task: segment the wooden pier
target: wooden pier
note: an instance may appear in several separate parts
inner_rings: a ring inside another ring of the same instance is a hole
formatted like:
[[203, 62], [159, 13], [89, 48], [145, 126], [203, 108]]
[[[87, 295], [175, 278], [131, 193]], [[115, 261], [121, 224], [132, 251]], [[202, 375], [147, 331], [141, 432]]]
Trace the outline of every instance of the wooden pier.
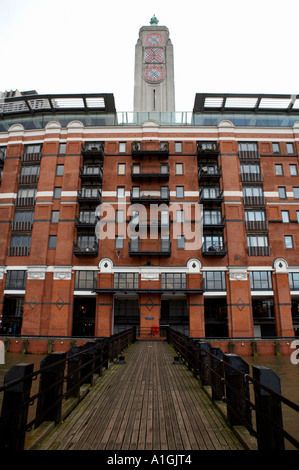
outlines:
[[185, 365], [174, 361], [175, 352], [167, 342], [155, 341], [137, 341], [125, 351], [125, 363], [114, 364], [95, 384], [88, 394], [64, 421], [55, 426], [50, 434], [35, 446], [36, 450], [210, 450], [243, 450], [244, 448], [196, 379]]

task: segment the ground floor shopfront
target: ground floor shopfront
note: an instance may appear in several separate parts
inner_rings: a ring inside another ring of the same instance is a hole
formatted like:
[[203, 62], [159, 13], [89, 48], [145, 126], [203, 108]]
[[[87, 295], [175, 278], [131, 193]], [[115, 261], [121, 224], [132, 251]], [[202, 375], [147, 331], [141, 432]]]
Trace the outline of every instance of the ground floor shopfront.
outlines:
[[0, 337], [66, 337], [81, 338], [106, 337], [136, 326], [138, 337], [145, 339], [163, 336], [166, 328], [171, 327], [191, 337], [202, 338], [209, 340], [261, 340], [297, 337], [299, 330], [299, 293], [296, 289], [299, 275], [296, 271], [291, 273], [282, 262], [271, 270], [258, 268], [230, 267], [221, 269], [203, 269], [194, 259], [183, 272], [160, 268], [161, 272], [153, 268], [117, 271], [107, 261], [96, 269], [75, 269], [71, 267], [58, 267], [50, 270], [45, 267], [29, 267], [25, 270], [8, 269], [2, 279], [1, 320]]

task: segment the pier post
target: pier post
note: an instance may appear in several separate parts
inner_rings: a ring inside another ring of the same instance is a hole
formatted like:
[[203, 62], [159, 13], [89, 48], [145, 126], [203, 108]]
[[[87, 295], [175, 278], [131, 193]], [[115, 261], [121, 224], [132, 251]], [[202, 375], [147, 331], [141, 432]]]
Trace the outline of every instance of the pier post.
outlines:
[[251, 425], [251, 413], [249, 404], [245, 401], [250, 398], [249, 388], [249, 384], [244, 375], [249, 373], [249, 365], [238, 355], [228, 353], [230, 354], [224, 354], [224, 363], [226, 387], [227, 411], [227, 416], [230, 426], [239, 425], [243, 425], [247, 423]]
[[260, 384], [265, 386], [269, 389], [273, 390], [273, 394], [264, 389], [257, 384], [254, 385], [256, 412], [256, 421], [258, 437], [258, 450], [284, 450], [284, 438], [281, 430], [283, 426], [282, 415], [281, 400], [276, 394], [281, 394], [280, 380], [272, 370], [263, 366], [253, 366], [253, 378]]
[[13, 366], [6, 374], [4, 380], [4, 385], [7, 385], [20, 379], [25, 379], [7, 388], [4, 392], [0, 422], [0, 450], [23, 450], [24, 446], [28, 413], [30, 393], [32, 382], [32, 374], [35, 366], [31, 364], [21, 364]]
[[37, 427], [44, 421], [53, 421], [57, 424], [61, 418], [63, 383], [65, 365], [66, 353], [62, 352], [54, 352], [43, 359], [40, 365], [41, 371], [39, 389], [39, 396], [37, 404], [36, 419], [35, 427]]

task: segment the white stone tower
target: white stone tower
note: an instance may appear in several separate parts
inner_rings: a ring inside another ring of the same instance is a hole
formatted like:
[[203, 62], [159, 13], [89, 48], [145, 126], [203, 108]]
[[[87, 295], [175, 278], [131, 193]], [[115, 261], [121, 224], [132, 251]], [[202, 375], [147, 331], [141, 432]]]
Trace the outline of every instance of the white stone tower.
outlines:
[[171, 112], [175, 111], [174, 72], [173, 47], [169, 35], [169, 31], [167, 27], [163, 26], [158, 26], [158, 21], [154, 14], [150, 22], [150, 26], [144, 26], [139, 29], [139, 38], [135, 47], [135, 71], [134, 94], [134, 112], [144, 111], [149, 112]]

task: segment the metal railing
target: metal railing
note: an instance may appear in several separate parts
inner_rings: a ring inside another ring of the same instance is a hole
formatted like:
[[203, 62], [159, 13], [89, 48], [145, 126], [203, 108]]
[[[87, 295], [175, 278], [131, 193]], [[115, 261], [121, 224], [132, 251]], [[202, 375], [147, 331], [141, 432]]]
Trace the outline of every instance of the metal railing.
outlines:
[[285, 439], [296, 449], [299, 449], [299, 441], [284, 429], [282, 417], [282, 403], [295, 412], [299, 414], [299, 406], [281, 395], [280, 390], [280, 380], [270, 368], [259, 366], [252, 366], [253, 376], [249, 376], [249, 365], [239, 356], [235, 354], [224, 354], [220, 348], [213, 347], [207, 342], [202, 341], [198, 338], [191, 338], [169, 328], [167, 335], [168, 342], [172, 345], [179, 357], [195, 375], [200, 377], [202, 385], [211, 387], [212, 401], [220, 401], [226, 404], [226, 416], [228, 423], [231, 428], [242, 425], [256, 438], [258, 450], [285, 450]]
[[[59, 423], [63, 416], [63, 407], [67, 407], [70, 401], [75, 402], [75, 406], [80, 402], [82, 387], [89, 389], [94, 383], [95, 375], [102, 376], [104, 368], [108, 369], [110, 363], [122, 359], [123, 351], [136, 340], [136, 328], [132, 328], [106, 338], [96, 338], [92, 341], [88, 341], [82, 346], [73, 345], [68, 352], [55, 352], [47, 355], [41, 362], [39, 370], [34, 372], [32, 363], [15, 365], [6, 373], [3, 386], [0, 387], [0, 393], [3, 392], [3, 399], [0, 420], [0, 450], [23, 450], [25, 446], [25, 440], [27, 433], [37, 428], [44, 422], [50, 422]], [[32, 392], [32, 381], [39, 381], [37, 393]], [[31, 406], [35, 407], [35, 415], [32, 419], [28, 418]]]

